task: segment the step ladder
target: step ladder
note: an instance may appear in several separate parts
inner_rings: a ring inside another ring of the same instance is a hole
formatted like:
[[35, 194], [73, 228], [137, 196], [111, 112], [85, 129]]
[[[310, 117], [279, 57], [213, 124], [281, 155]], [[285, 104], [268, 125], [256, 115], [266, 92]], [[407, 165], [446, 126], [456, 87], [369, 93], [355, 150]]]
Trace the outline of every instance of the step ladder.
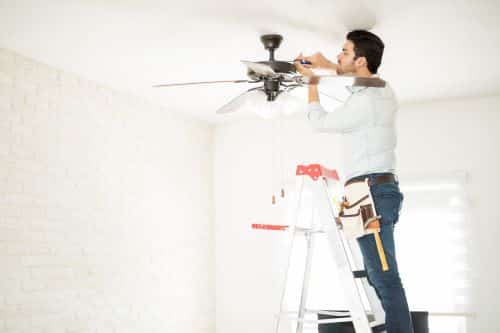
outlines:
[[[363, 269], [363, 264], [361, 252], [356, 241], [347, 240], [343, 234], [341, 225], [336, 222], [339, 208], [334, 205], [331, 188], [341, 186], [337, 171], [327, 169], [317, 163], [309, 165], [298, 165], [296, 171], [299, 182], [297, 200], [293, 225], [282, 225], [252, 224], [253, 229], [290, 231], [292, 237], [290, 242], [289, 255], [280, 303], [280, 311], [277, 317], [275, 333], [279, 333], [281, 320], [285, 318], [296, 322], [296, 333], [303, 333], [305, 324], [323, 324], [345, 322], [352, 322], [355, 332], [362, 333], [385, 332], [385, 314], [380, 302], [374, 290], [368, 283], [366, 273]], [[333, 255], [336, 271], [347, 301], [348, 311], [328, 311], [312, 310], [307, 308], [307, 301], [314, 243], [317, 236], [326, 236]], [[305, 237], [307, 248], [299, 309], [291, 312], [283, 310], [288, 278], [290, 269], [293, 246], [295, 237]], [[304, 193], [307, 188], [311, 191], [313, 208], [317, 211], [317, 219], [311, 218], [310, 227], [298, 227], [298, 218]], [[336, 318], [320, 319], [307, 319], [306, 316], [311, 314], [331, 316]], [[369, 304], [369, 309], [365, 309], [362, 297], [363, 292]]]

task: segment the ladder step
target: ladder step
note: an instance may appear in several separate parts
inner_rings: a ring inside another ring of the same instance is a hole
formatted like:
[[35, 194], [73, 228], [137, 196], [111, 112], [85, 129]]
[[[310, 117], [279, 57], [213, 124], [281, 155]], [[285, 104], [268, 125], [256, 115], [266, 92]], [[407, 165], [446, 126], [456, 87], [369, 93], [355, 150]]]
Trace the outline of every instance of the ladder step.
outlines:
[[[316, 311], [318, 315], [318, 325], [319, 333], [330, 333], [334, 332], [343, 333], [355, 333], [350, 317], [346, 316], [342, 313], [350, 313], [347, 311]], [[420, 311], [410, 311], [413, 325], [413, 329], [415, 333], [429, 333], [428, 322], [428, 312]], [[386, 333], [386, 325], [383, 323], [372, 321], [373, 317], [370, 318], [370, 324], [372, 333]], [[345, 318], [349, 319], [349, 323], [344, 323], [334, 319], [345, 319]], [[337, 314], [339, 315], [330, 315], [333, 313]]]
[[295, 231], [298, 233], [302, 233], [308, 235], [306, 234], [324, 233], [324, 230], [322, 229], [313, 228], [309, 228], [295, 227]]
[[[351, 333], [356, 333], [354, 329], [353, 323], [349, 311], [319, 311], [317, 314], [317, 318], [319, 333], [330, 333], [334, 332]], [[386, 330], [385, 323], [376, 322], [373, 314], [367, 314], [367, 318], [369, 322], [370, 328], [371, 333], [385, 333]], [[327, 313], [338, 313], [337, 315], [325, 314]]]
[[366, 278], [367, 276], [367, 274], [365, 270], [356, 270], [358, 271], [353, 271], [353, 274], [354, 278]]
[[372, 332], [375, 333], [385, 332], [386, 331], [386, 327], [385, 324], [379, 324], [379, 325], [372, 327]]

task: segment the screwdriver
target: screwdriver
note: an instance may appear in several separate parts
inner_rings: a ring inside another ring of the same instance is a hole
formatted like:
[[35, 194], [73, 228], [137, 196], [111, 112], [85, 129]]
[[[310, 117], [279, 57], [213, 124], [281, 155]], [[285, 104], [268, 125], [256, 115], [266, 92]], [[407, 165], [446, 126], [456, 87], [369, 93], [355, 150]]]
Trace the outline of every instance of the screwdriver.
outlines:
[[291, 62], [293, 62], [291, 63], [298, 61], [300, 61], [300, 64], [305, 65], [311, 65], [312, 63], [310, 61], [302, 59], [296, 59], [292, 61], [288, 61]]

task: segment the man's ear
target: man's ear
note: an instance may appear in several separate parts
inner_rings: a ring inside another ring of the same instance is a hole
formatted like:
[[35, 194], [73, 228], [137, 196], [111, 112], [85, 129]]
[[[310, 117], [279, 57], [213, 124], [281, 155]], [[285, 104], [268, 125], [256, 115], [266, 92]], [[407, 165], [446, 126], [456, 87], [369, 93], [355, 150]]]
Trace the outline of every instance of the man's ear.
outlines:
[[367, 61], [365, 57], [358, 57], [355, 61], [355, 66], [358, 67], [358, 68], [367, 66]]

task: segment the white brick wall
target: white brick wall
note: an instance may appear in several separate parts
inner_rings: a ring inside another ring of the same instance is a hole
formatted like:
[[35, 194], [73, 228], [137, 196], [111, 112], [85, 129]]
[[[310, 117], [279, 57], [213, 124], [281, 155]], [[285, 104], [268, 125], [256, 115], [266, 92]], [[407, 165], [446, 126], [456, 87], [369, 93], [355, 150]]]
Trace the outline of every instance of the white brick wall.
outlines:
[[59, 71], [0, 48], [0, 332], [194, 332], [215, 332], [214, 266], [212, 224], [212, 126], [185, 118], [137, 99]]

